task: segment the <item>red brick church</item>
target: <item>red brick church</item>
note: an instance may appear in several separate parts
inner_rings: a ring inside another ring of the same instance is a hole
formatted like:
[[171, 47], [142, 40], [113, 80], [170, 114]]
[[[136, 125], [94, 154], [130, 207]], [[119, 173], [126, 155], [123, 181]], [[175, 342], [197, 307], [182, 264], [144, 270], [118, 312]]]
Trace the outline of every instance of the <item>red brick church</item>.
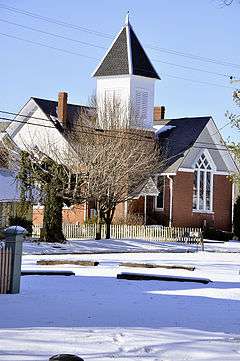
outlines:
[[[234, 197], [234, 187], [227, 176], [237, 171], [237, 165], [223, 141], [214, 121], [211, 116], [203, 117], [187, 117], [175, 119], [165, 119], [165, 107], [154, 107], [154, 93], [155, 83], [160, 78], [149, 59], [127, 18], [126, 22], [93, 74], [97, 82], [97, 100], [100, 104], [102, 99], [108, 97], [117, 97], [123, 102], [134, 102], [139, 116], [139, 124], [129, 124], [129, 127], [140, 127], [156, 133], [158, 140], [167, 150], [167, 162], [164, 170], [148, 182], [141, 190], [136, 198], [118, 206], [115, 215], [115, 222], [122, 221], [133, 215], [139, 218], [146, 224], [158, 224], [174, 226], [187, 226], [196, 227], [209, 226], [224, 230], [230, 230], [232, 225]], [[31, 98], [19, 113], [37, 115], [50, 120], [53, 126], [54, 137], [64, 137], [64, 130], [66, 123], [71, 124], [73, 132], [76, 115], [84, 107], [80, 105], [67, 104], [67, 93], [59, 93], [58, 101], [35, 98]], [[94, 217], [94, 208], [87, 204], [64, 208], [63, 213], [64, 222], [77, 224], [85, 222], [90, 218]], [[6, 131], [20, 147], [28, 121], [26, 117], [26, 124], [12, 123]], [[41, 206], [34, 206], [34, 224], [41, 224], [43, 211]], [[36, 138], [36, 143], [39, 138], [39, 132]]]

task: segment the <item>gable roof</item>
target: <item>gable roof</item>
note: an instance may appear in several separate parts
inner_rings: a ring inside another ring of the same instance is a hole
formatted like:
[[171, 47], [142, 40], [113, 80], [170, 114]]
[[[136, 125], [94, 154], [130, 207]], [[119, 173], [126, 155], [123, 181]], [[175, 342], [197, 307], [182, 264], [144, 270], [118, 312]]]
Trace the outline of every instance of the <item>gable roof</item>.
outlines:
[[[57, 113], [58, 102], [53, 100], [37, 98], [34, 97], [32, 98], [35, 102], [47, 116], [55, 120], [55, 125], [60, 125], [58, 126], [62, 128], [62, 127], [58, 121], [58, 111]], [[70, 130], [71, 129], [79, 125], [80, 118], [79, 116], [82, 112], [86, 112], [91, 111], [91, 108], [86, 106], [75, 104], [69, 104], [68, 102], [67, 107], [67, 122], [69, 126]]]
[[156, 125], [162, 126], [166, 126], [166, 131], [156, 132], [160, 143], [164, 147], [166, 154], [163, 155], [168, 159], [165, 165], [165, 172], [176, 172], [187, 152], [193, 145], [209, 121], [212, 119], [210, 115], [205, 117], [195, 117], [187, 118], [189, 117], [174, 119], [157, 121]]
[[97, 68], [93, 75], [95, 77], [105, 76], [124, 75], [136, 75], [156, 79], [160, 79], [160, 78], [150, 61], [146, 53], [131, 26], [128, 20], [125, 25], [122, 29], [107, 52], [107, 53], [100, 64]]

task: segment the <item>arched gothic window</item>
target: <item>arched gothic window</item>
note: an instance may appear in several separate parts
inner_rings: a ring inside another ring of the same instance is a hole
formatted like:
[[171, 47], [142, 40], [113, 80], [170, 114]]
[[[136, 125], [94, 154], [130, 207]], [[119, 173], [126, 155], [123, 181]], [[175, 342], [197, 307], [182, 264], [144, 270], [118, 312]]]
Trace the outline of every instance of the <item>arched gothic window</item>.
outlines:
[[198, 211], [208, 212], [212, 211], [213, 207], [213, 167], [209, 158], [205, 152], [203, 152], [195, 164], [194, 176], [193, 195], [193, 210]]

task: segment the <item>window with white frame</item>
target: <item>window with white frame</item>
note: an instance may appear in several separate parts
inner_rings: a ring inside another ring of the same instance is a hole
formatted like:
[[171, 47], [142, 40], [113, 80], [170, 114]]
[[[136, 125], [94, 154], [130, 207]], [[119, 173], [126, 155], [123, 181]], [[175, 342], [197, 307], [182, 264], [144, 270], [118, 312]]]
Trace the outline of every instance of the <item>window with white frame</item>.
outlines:
[[213, 205], [213, 168], [210, 161], [204, 151], [201, 155], [195, 164], [194, 176], [193, 193], [193, 210], [198, 211], [208, 212], [212, 211]]
[[155, 198], [155, 209], [163, 209], [164, 205], [164, 176], [158, 176], [157, 179], [157, 187], [159, 191], [158, 197], [157, 195]]

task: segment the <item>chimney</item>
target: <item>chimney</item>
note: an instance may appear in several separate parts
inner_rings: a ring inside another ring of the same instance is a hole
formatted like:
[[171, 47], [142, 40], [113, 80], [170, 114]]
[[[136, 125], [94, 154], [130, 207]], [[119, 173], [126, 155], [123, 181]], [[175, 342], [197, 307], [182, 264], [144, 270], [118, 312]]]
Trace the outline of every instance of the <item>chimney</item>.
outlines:
[[58, 95], [58, 108], [57, 112], [58, 114], [58, 118], [61, 124], [66, 127], [67, 125], [67, 103], [68, 93], [64, 92], [59, 92]]
[[165, 117], [165, 106], [157, 106], [155, 107], [154, 108], [154, 121], [158, 121], [164, 119]]

